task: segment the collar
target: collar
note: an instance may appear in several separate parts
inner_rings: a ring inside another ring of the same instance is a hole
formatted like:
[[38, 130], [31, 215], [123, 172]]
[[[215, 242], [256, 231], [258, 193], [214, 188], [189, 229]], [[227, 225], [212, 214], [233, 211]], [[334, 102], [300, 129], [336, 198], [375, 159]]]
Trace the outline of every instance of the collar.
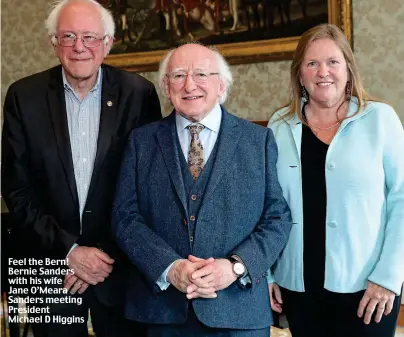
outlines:
[[[355, 97], [351, 97], [351, 98], [348, 109], [347, 116], [348, 118], [343, 122], [349, 122], [361, 117], [366, 114], [369, 112], [365, 109], [363, 109], [358, 113], [354, 116], [353, 116], [356, 112], [358, 108], [358, 99]], [[284, 120], [292, 127], [302, 123], [297, 114], [295, 114], [293, 116]], [[301, 105], [303, 109], [304, 104], [302, 101]]]
[[[95, 98], [96, 96], [97, 98], [97, 92], [100, 86], [102, 79], [102, 67], [99, 67], [97, 74], [97, 78], [96, 82], [93, 87], [89, 92], [92, 92]], [[62, 75], [63, 83], [65, 90], [68, 90], [73, 92], [74, 93], [75, 93], [74, 89], [71, 87], [67, 80], [65, 71], [63, 67], [62, 68]]]
[[[222, 116], [222, 112], [221, 108], [219, 104], [216, 104], [212, 111], [207, 114], [199, 123], [203, 125], [210, 130], [214, 132], [218, 133], [220, 128]], [[193, 123], [178, 113], [176, 112], [175, 116], [177, 129], [178, 131], [182, 131], [189, 125]]]

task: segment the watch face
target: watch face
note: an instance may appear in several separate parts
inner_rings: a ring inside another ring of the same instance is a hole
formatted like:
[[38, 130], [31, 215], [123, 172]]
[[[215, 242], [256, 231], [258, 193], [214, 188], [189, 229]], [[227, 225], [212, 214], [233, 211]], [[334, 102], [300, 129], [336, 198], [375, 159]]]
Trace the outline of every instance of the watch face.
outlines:
[[237, 276], [242, 276], [244, 274], [245, 270], [245, 268], [243, 264], [239, 262], [235, 262], [237, 263], [234, 263], [233, 268], [234, 271]]

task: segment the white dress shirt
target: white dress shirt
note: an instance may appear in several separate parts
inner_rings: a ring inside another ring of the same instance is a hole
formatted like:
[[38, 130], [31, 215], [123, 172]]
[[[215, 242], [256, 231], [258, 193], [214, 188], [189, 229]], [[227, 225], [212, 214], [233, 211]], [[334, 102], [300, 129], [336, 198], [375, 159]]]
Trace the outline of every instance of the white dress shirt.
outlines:
[[[199, 138], [201, 142], [203, 147], [204, 157], [204, 165], [207, 162], [216, 142], [220, 128], [222, 116], [222, 112], [219, 104], [217, 104], [209, 114], [198, 123], [206, 126], [199, 134]], [[176, 124], [177, 132], [182, 151], [185, 158], [187, 162], [191, 139], [191, 135], [187, 127], [195, 123], [187, 119], [178, 113], [176, 113]]]

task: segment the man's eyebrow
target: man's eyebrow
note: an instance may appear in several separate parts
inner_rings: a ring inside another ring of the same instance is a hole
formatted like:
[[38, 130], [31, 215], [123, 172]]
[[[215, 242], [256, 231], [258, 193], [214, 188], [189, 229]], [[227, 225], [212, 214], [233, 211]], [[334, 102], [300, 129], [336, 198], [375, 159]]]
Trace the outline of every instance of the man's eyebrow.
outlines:
[[171, 69], [171, 72], [180, 72], [181, 71], [185, 72], [187, 71], [183, 68], [175, 68]]
[[69, 30], [64, 30], [59, 32], [62, 34], [66, 34], [68, 33], [76, 35], [80, 34], [85, 35], [100, 35], [102, 34], [98, 34], [94, 32], [88, 31], [83, 32], [79, 31], [77, 32]]
[[[187, 72], [189, 71], [183, 68], [174, 68], [170, 71], [173, 72]], [[207, 69], [203, 68], [196, 68], [191, 70], [193, 71], [191, 72], [204, 72], [208, 71]]]

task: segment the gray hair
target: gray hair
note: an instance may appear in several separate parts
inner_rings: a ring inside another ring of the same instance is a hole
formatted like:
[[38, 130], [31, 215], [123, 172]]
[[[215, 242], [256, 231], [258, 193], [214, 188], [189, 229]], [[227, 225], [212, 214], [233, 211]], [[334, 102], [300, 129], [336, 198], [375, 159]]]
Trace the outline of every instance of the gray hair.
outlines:
[[[57, 25], [61, 10], [70, 2], [76, 2], [79, 0], [56, 0], [51, 7], [49, 14], [45, 22], [45, 26], [47, 30], [48, 36], [52, 37], [56, 35]], [[113, 38], [115, 34], [115, 25], [113, 17], [110, 11], [103, 7], [101, 4], [94, 0], [80, 0], [80, 1], [89, 3], [94, 5], [98, 8], [100, 15], [101, 20], [103, 24], [104, 30], [104, 35]]]
[[[197, 44], [205, 47], [212, 51], [215, 55], [219, 76], [225, 87], [225, 91], [223, 95], [219, 98], [219, 103], [222, 104], [226, 101], [232, 85], [233, 83], [233, 77], [228, 64], [223, 56], [219, 52], [215, 47], [211, 46], [205, 46], [199, 43], [188, 43], [183, 45], [192, 44]], [[158, 84], [161, 91], [166, 94], [164, 83], [164, 79], [167, 73], [168, 64], [173, 54], [177, 48], [172, 49], [167, 52], [161, 61], [159, 67], [158, 80]]]

